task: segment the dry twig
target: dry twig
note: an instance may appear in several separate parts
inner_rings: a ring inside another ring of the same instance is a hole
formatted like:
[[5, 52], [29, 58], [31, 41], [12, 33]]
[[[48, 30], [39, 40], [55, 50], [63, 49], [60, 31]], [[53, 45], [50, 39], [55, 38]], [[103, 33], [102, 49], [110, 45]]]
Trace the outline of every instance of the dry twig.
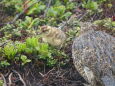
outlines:
[[44, 14], [44, 17], [46, 17], [47, 12], [51, 4], [52, 0], [49, 0], [47, 7]]
[[7, 86], [7, 83], [5, 78], [3, 74], [1, 72], [0, 75], [2, 77], [3, 81], [4, 81], [3, 86]]
[[13, 70], [14, 73], [18, 74], [19, 78], [19, 79], [23, 84], [23, 86], [26, 86], [26, 84], [22, 77], [21, 76], [17, 71]]
[[11, 72], [8, 78], [9, 82], [8, 84], [10, 84], [7, 86], [11, 86], [12, 84], [11, 77], [12, 79], [12, 74]]
[[9, 40], [5, 42], [1, 44], [0, 43], [0, 47], [2, 47], [8, 43], [9, 42], [11, 41]]
[[55, 71], [55, 68], [53, 68], [45, 74], [42, 74], [40, 71], [39, 74], [43, 77], [48, 76], [54, 69]]

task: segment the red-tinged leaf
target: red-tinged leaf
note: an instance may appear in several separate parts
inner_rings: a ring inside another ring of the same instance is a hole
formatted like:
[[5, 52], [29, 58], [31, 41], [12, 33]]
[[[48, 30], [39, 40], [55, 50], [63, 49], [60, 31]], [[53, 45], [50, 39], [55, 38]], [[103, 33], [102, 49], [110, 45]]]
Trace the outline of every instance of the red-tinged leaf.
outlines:
[[112, 21], [115, 21], [115, 16], [112, 16]]

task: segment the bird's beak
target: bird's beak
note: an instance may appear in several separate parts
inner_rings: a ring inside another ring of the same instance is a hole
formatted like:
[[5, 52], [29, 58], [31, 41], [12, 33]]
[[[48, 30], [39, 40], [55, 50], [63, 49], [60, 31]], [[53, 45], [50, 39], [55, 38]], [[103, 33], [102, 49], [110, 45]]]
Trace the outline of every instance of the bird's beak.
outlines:
[[43, 32], [38, 32], [37, 35], [41, 35], [42, 33]]

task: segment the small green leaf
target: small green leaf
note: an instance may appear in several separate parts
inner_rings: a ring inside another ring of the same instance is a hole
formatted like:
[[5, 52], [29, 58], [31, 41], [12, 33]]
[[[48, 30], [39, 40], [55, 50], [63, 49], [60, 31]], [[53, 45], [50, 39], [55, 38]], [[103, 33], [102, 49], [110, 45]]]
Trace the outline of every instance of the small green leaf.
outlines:
[[0, 64], [1, 67], [5, 67], [10, 65], [10, 63], [5, 60], [6, 61], [1, 61]]
[[113, 21], [112, 24], [113, 27], [115, 27], [115, 21]]
[[26, 62], [31, 62], [31, 60], [29, 59], [27, 59]]
[[18, 54], [19, 53], [24, 52], [26, 48], [26, 44], [25, 43], [15, 42]]
[[26, 53], [31, 54], [32, 53], [32, 49], [30, 48], [26, 48], [25, 51]]
[[21, 54], [22, 65], [26, 65], [24, 64], [31, 62], [31, 60], [26, 57], [28, 56], [22, 55]]
[[21, 55], [21, 60], [24, 61], [27, 59], [27, 56], [23, 55]]
[[71, 12], [67, 12], [61, 17], [63, 18], [64, 17], [66, 19], [72, 15], [72, 13]]
[[4, 85], [4, 81], [2, 80], [0, 80], [0, 86], [4, 86], [3, 83]]
[[66, 8], [67, 10], [71, 10], [74, 9], [75, 5], [75, 3], [71, 2], [67, 2]]

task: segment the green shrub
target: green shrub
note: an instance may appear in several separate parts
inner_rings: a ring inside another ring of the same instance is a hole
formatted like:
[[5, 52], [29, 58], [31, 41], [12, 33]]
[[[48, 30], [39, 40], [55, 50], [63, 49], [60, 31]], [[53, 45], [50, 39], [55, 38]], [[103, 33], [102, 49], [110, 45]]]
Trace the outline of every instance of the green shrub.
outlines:
[[20, 20], [19, 19], [19, 23], [17, 23], [18, 27], [28, 30], [32, 29], [32, 27], [38, 25], [40, 21], [39, 22], [39, 18], [35, 18], [33, 19], [32, 17], [26, 16], [24, 21]]
[[38, 46], [39, 45], [38, 38], [34, 37], [30, 38], [27, 38], [26, 40], [26, 44], [28, 48], [34, 48]]
[[[3, 3], [4, 3], [6, 7], [14, 7], [15, 9], [15, 11], [20, 12], [21, 12], [26, 8], [23, 7], [24, 3], [24, 1], [22, 0], [4, 0]], [[26, 15], [30, 15], [35, 14], [33, 15], [40, 13], [42, 12], [40, 11], [43, 11], [45, 9], [45, 5], [41, 2], [39, 2], [35, 4], [31, 7], [30, 8], [26, 14]], [[30, 0], [32, 1], [29, 1], [28, 5], [27, 3], [28, 7], [34, 3], [38, 1], [36, 0]], [[13, 8], [12, 10], [14, 10]]]
[[65, 6], [61, 5], [62, 6], [57, 6], [51, 7], [48, 9], [47, 16], [50, 17], [57, 17], [62, 16], [65, 12], [66, 9]]
[[[0, 29], [3, 30], [5, 32], [5, 36], [4, 36], [6, 39], [6, 36], [10, 36], [8, 39], [11, 38], [11, 39], [15, 36], [11, 36], [13, 35], [19, 36], [20, 39], [24, 37], [23, 32], [24, 31], [31, 33], [33, 30], [35, 33], [35, 27], [40, 25], [47, 24], [51, 25], [56, 26], [63, 21], [69, 18], [72, 14], [73, 13], [69, 11], [72, 10], [75, 8], [76, 3], [70, 2], [68, 1], [70, 0], [53, 0], [51, 3], [49, 8], [47, 9], [46, 10], [46, 5], [47, 5], [49, 1], [43, 0], [35, 4], [31, 7], [29, 8], [27, 12], [25, 12], [23, 16], [20, 16], [20, 18], [22, 18], [24, 15], [25, 17], [24, 19], [19, 19], [13, 24], [9, 24], [5, 26], [2, 28]], [[30, 35], [30, 34], [27, 36], [31, 36], [24, 41], [26, 42], [21, 42], [9, 43], [5, 45], [2, 51], [3, 53], [3, 58], [6, 57], [5, 60], [10, 60], [21, 61], [23, 65], [29, 62], [30, 62], [30, 58], [33, 62], [34, 57], [41, 61], [42, 60], [45, 64], [45, 61], [47, 65], [52, 66], [57, 63], [58, 63], [58, 61], [57, 57], [66, 57], [62, 51], [58, 51], [57, 49], [53, 48], [46, 43], [41, 43], [37, 37], [32, 37], [36, 35], [34, 34]], [[23, 11], [24, 9], [23, 4], [24, 6], [24, 1], [22, 0], [17, 0], [19, 1], [13, 0], [4, 0], [4, 3], [7, 8], [8, 8], [11, 6], [15, 8], [16, 9], [11, 9], [16, 11], [15, 12], [13, 15], [14, 15], [18, 13]], [[30, 0], [30, 3], [29, 1], [28, 6], [32, 5], [33, 3], [37, 1], [38, 0]], [[44, 18], [42, 17], [45, 12], [46, 12], [46, 17]], [[39, 16], [40, 14], [40, 18], [38, 18]], [[27, 58], [28, 56], [29, 58], [29, 59]]]
[[76, 4], [76, 3], [71, 2], [67, 2], [66, 5], [66, 10], [71, 10], [75, 8]]
[[20, 53], [24, 52], [26, 48], [26, 44], [24, 43], [19, 42], [15, 42], [15, 45], [17, 49], [17, 52]]
[[46, 43], [41, 43], [39, 49], [38, 48], [39, 56], [38, 54], [39, 59], [46, 60], [47, 64], [47, 65], [52, 66], [55, 64], [56, 64], [57, 61], [55, 61], [57, 60], [52, 57], [53, 50], [52, 52], [49, 48], [49, 45]]
[[5, 46], [4, 47], [3, 51], [5, 55], [8, 60], [14, 60], [14, 58], [17, 52], [17, 50], [13, 44], [9, 43]]
[[111, 18], [104, 18], [106, 19], [98, 20], [94, 21], [94, 24], [105, 27], [108, 29], [113, 29], [115, 26], [115, 21], [112, 21]]
[[87, 1], [87, 2], [84, 0], [82, 6], [85, 8], [92, 10], [97, 10], [98, 8], [98, 3], [94, 1], [90, 0]]
[[[47, 7], [43, 4], [45, 3], [40, 2], [38, 3], [37, 3], [30, 8], [27, 13], [27, 15], [30, 15], [35, 14], [33, 15], [41, 13], [43, 11], [45, 11], [43, 10]], [[34, 3], [36, 3], [34, 2], [38, 0], [33, 0], [28, 4], [29, 6]]]

